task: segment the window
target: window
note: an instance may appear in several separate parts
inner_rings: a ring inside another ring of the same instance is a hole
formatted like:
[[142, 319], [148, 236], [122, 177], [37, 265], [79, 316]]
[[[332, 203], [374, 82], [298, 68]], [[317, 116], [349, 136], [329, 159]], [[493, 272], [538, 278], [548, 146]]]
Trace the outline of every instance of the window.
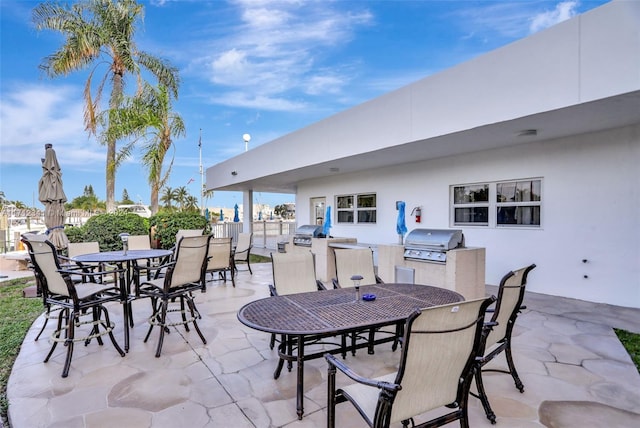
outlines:
[[489, 201], [489, 187], [486, 183], [479, 185], [458, 186], [454, 187], [454, 223], [459, 225], [464, 224], [488, 225]]
[[336, 199], [337, 223], [376, 223], [376, 218], [377, 214], [376, 207], [376, 193], [369, 193], [367, 194], [349, 195], [337, 196]]
[[540, 200], [541, 180], [525, 180], [521, 181], [504, 182], [496, 184], [496, 218], [498, 226], [509, 225], [517, 225], [540, 226]]
[[523, 179], [518, 180], [464, 185], [456, 185], [451, 187], [452, 213], [452, 225], [492, 226], [497, 227], [523, 226], [541, 227], [541, 195], [542, 179]]

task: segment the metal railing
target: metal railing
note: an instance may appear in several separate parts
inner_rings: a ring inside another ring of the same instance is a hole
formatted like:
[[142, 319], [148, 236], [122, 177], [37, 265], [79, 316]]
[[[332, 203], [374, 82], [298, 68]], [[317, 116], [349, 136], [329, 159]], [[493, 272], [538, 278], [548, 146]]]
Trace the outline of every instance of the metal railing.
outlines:
[[[268, 249], [277, 249], [277, 243], [282, 240], [287, 240], [289, 235], [295, 234], [296, 227], [296, 223], [292, 222], [263, 220], [264, 221], [256, 221], [252, 222], [253, 230], [253, 246]], [[234, 223], [230, 221], [226, 223], [220, 223], [212, 224], [212, 232], [214, 237], [229, 237], [233, 238], [233, 242], [237, 242], [238, 236], [243, 230], [243, 222]]]

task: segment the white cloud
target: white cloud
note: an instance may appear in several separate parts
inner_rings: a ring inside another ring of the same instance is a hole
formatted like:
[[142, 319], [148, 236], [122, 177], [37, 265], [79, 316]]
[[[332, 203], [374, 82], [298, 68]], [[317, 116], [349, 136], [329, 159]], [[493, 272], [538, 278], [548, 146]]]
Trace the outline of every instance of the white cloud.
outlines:
[[292, 111], [304, 109], [307, 105], [303, 102], [289, 100], [285, 98], [272, 97], [260, 94], [250, 94], [240, 91], [228, 92], [211, 98], [211, 103], [235, 107], [254, 108], [272, 111]]
[[578, 1], [564, 1], [557, 4], [554, 10], [544, 12], [537, 15], [532, 19], [530, 27], [530, 32], [533, 33], [549, 27], [571, 18], [577, 14]]
[[[354, 12], [339, 10], [345, 3], [253, 0], [234, 2], [241, 10], [241, 24], [227, 33], [228, 37], [211, 41], [212, 46], [206, 50], [214, 52], [204, 60], [204, 67], [189, 67], [189, 70], [203, 69], [209, 72], [208, 79], [218, 85], [236, 88], [233, 96], [219, 97], [215, 102], [233, 106], [247, 106], [274, 109], [299, 108], [303, 105], [298, 101], [286, 101], [301, 94], [314, 95], [339, 94], [352, 78], [350, 74], [341, 70], [345, 64], [338, 64], [335, 69], [329, 70], [318, 67], [327, 51], [351, 40], [356, 27], [371, 24], [373, 17], [364, 4], [355, 3], [355, 7], [362, 9]], [[245, 92], [238, 97], [239, 90]]]
[[89, 140], [83, 125], [83, 106], [81, 101], [67, 101], [71, 99], [78, 99], [81, 89], [70, 86], [37, 85], [23, 86], [7, 90], [5, 84], [0, 102], [0, 150], [3, 164], [38, 164], [44, 152], [44, 144], [49, 143], [53, 144], [61, 164], [83, 165], [88, 166], [96, 162], [104, 163], [104, 149], [93, 140]]

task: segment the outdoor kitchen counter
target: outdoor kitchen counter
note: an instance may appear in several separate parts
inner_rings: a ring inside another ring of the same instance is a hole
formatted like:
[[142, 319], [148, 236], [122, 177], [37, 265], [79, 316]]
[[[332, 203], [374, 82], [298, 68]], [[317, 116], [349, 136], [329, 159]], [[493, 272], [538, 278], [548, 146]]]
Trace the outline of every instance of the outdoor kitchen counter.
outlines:
[[447, 262], [418, 261], [404, 258], [404, 246], [396, 244], [378, 244], [378, 275], [386, 282], [396, 282], [396, 267], [408, 269], [412, 269], [414, 274], [414, 282], [420, 284], [429, 284], [455, 291], [463, 295], [467, 300], [485, 297], [485, 248], [479, 247], [469, 247], [452, 249], [447, 252]]

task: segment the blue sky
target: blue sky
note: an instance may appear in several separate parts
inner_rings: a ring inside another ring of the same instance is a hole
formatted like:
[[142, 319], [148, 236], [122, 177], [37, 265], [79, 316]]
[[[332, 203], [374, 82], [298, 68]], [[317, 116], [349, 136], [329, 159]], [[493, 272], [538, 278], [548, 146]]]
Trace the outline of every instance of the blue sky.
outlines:
[[[250, 149], [356, 105], [510, 43], [607, 2], [603, 0], [558, 1], [434, 0], [396, 1], [271, 1], [267, 0], [197, 1], [145, 0], [145, 16], [136, 36], [138, 48], [166, 59], [179, 69], [181, 80], [180, 96], [173, 106], [186, 122], [187, 137], [175, 141], [175, 158], [169, 185], [174, 188], [186, 185], [192, 195], [200, 197], [198, 138], [202, 129], [202, 163], [205, 168], [244, 152], [243, 133], [251, 134]], [[39, 2], [4, 0], [0, 4], [0, 188], [8, 200], [20, 200], [29, 205], [42, 206], [37, 200], [37, 187], [41, 172], [40, 158], [44, 156], [44, 144], [52, 143], [62, 168], [65, 191], [69, 200], [82, 194], [84, 187], [90, 184], [101, 199], [105, 199], [105, 148], [83, 130], [83, 87], [89, 71], [81, 71], [64, 78], [49, 79], [37, 68], [43, 58], [61, 46], [62, 36], [50, 31], [36, 32], [31, 22], [31, 11]], [[132, 199], [150, 203], [146, 171], [138, 164], [138, 152], [116, 172], [116, 199], [125, 188]], [[243, 201], [240, 193], [216, 192], [206, 205], [230, 207]], [[294, 201], [294, 196], [257, 193], [253, 202], [275, 204]]]

